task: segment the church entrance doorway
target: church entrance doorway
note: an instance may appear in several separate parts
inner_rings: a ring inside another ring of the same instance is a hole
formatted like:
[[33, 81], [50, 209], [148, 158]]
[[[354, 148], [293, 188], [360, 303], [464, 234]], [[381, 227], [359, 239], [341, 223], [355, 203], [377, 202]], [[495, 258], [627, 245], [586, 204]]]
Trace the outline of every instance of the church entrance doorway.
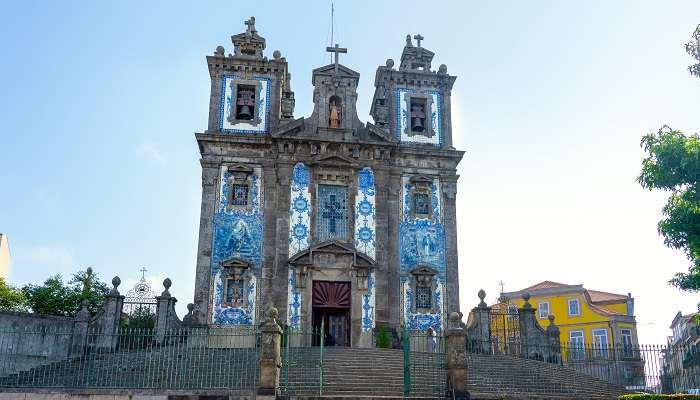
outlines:
[[351, 291], [350, 282], [314, 281], [312, 286], [313, 300], [312, 304], [313, 308], [313, 315], [312, 319], [314, 330], [318, 331], [323, 327], [323, 339], [317, 339], [317, 341], [324, 340], [324, 345], [329, 346], [350, 346], [350, 319]]

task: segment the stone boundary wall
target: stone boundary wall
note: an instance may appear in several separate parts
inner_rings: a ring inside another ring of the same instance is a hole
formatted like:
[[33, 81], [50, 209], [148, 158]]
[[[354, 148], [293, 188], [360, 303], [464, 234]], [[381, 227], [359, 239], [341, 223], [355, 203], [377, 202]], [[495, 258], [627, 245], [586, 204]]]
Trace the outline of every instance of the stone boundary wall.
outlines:
[[24, 392], [11, 392], [13, 391], [0, 392], [0, 400], [242, 400], [263, 399], [267, 396], [239, 395], [232, 395], [225, 392], [207, 392], [207, 394], [201, 394], [194, 392], [179, 392], [174, 391], [166, 394], [159, 394], [136, 392], [89, 392], [85, 391], [75, 392], [69, 392], [47, 391], [37, 389], [32, 391]]

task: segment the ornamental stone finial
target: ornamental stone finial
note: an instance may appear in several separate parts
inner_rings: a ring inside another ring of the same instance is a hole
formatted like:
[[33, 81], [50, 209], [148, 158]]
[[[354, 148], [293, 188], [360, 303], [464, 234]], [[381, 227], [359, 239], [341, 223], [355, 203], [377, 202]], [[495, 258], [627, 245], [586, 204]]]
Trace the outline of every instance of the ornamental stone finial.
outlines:
[[487, 305], [484, 300], [486, 296], [486, 294], [484, 290], [482, 289], [480, 289], [478, 293], [478, 296], [480, 300], [478, 307], [482, 308], [487, 307]]
[[214, 54], [219, 57], [223, 57], [225, 54], [225, 48], [222, 46], [217, 46]]
[[523, 308], [527, 309], [531, 309], [532, 307], [532, 306], [529, 302], [531, 296], [529, 292], [527, 292], [523, 294], [524, 303]]
[[165, 289], [162, 293], [161, 296], [166, 297], [170, 297], [169, 289], [172, 285], [172, 280], [171, 282], [170, 278], [165, 278], [163, 282], [163, 285]]
[[389, 59], [386, 60], [386, 64], [385, 64], [387, 68], [392, 69], [394, 65], [394, 60], [389, 58]]
[[121, 283], [121, 279], [117, 276], [114, 276], [111, 282], [113, 286], [113, 287], [109, 293], [111, 295], [119, 295], [118, 287]]
[[413, 47], [412, 41], [411, 39], [411, 35], [409, 34], [407, 34], [406, 37], [406, 46]]

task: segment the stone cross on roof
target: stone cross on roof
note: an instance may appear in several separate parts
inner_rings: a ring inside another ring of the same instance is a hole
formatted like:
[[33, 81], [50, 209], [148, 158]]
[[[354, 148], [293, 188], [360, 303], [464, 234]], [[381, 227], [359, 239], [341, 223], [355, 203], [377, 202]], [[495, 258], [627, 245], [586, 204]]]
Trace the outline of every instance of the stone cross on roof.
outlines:
[[145, 280], [145, 272], [147, 271], [146, 267], [142, 267], [142, 269], [140, 270], [142, 273], [142, 280]]
[[253, 34], [258, 32], [257, 31], [255, 27], [255, 17], [251, 15], [250, 19], [244, 22], [247, 27], [247, 33]]
[[336, 75], [338, 73], [339, 57], [339, 53], [346, 53], [348, 52], [347, 48], [340, 48], [338, 44], [336, 43], [334, 47], [326, 47], [326, 51], [329, 52], [335, 53], [335, 62], [334, 60], [335, 67], [335, 71]]
[[421, 47], [421, 41], [425, 38], [422, 35], [418, 34], [413, 37], [413, 38], [417, 40], [417, 47]]

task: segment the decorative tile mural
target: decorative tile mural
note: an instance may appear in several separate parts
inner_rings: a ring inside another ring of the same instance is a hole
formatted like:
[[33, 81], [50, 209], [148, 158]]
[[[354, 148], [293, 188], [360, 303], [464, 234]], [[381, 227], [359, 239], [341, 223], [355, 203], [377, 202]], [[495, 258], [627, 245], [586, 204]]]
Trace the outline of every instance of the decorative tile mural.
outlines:
[[[226, 132], [248, 134], [259, 134], [268, 132], [268, 121], [270, 106], [270, 79], [262, 77], [253, 77], [248, 80], [236, 75], [225, 75], [222, 79], [222, 86], [221, 90], [219, 127], [222, 132]], [[254, 93], [249, 99], [251, 101], [249, 108], [252, 114], [252, 119], [248, 121], [236, 119], [236, 110], [237, 102], [241, 100], [237, 98], [237, 85], [244, 85], [252, 89]]]
[[[442, 330], [444, 317], [443, 310], [445, 275], [445, 232], [442, 217], [440, 190], [440, 181], [435, 177], [429, 186], [431, 213], [425, 217], [416, 216], [412, 211], [413, 203], [411, 196], [414, 186], [410, 181], [410, 176], [403, 176], [402, 181], [402, 216], [399, 230], [400, 250], [400, 273], [403, 290], [404, 324], [411, 330], [424, 330], [431, 326], [437, 331]], [[409, 282], [409, 272], [419, 265], [429, 267], [437, 271], [437, 283], [433, 295], [434, 313], [411, 313], [415, 296]]]
[[[309, 189], [310, 181], [310, 170], [302, 163], [297, 163], [293, 169], [290, 189], [289, 234], [288, 238], [289, 244], [289, 257], [309, 248], [310, 234], [311, 198]], [[287, 314], [287, 323], [290, 328], [297, 329], [300, 327], [301, 319], [301, 309], [302, 295], [296, 287], [296, 276], [293, 268], [290, 267], [288, 279]]]
[[296, 287], [296, 275], [293, 268], [289, 267], [288, 281], [287, 312], [287, 325], [294, 330], [300, 328], [301, 318], [301, 307], [302, 295]]
[[376, 234], [375, 219], [375, 193], [374, 176], [373, 171], [369, 168], [363, 168], [358, 173], [358, 193], [355, 200], [355, 236], [354, 241], [356, 250], [361, 252], [367, 255], [373, 259], [376, 259], [375, 232]]
[[370, 332], [374, 329], [375, 325], [375, 275], [373, 271], [368, 275], [368, 288], [367, 293], [362, 295], [362, 330], [365, 332]]
[[[227, 167], [223, 166], [220, 173], [218, 207], [213, 222], [213, 236], [211, 269], [212, 279], [212, 323], [217, 324], [251, 325], [255, 323], [255, 311], [257, 287], [255, 274], [259, 274], [262, 257], [263, 218], [261, 203], [263, 198], [261, 180], [261, 167], [254, 168], [251, 177], [251, 207], [247, 209], [236, 209], [227, 207], [228, 194], [231, 189], [229, 182], [231, 176]], [[220, 263], [234, 257], [242, 259], [250, 263], [251, 269], [246, 289], [247, 303], [245, 307], [229, 307], [223, 306], [223, 269]]]
[[396, 90], [397, 111], [396, 136], [402, 143], [414, 143], [431, 144], [437, 146], [442, 146], [443, 140], [443, 135], [441, 122], [442, 120], [442, 111], [440, 108], [442, 95], [436, 91], [424, 91], [420, 94], [431, 96], [430, 109], [426, 119], [431, 124], [432, 130], [435, 134], [431, 137], [420, 135], [415, 135], [411, 136], [406, 133], [406, 129], [410, 122], [410, 111], [407, 104], [407, 94], [416, 93], [416, 89], [398, 88]]
[[310, 176], [310, 169], [300, 162], [294, 166], [291, 186], [290, 200], [289, 243], [289, 257], [290, 257], [308, 248], [310, 240], [310, 232], [311, 198], [309, 190]]

